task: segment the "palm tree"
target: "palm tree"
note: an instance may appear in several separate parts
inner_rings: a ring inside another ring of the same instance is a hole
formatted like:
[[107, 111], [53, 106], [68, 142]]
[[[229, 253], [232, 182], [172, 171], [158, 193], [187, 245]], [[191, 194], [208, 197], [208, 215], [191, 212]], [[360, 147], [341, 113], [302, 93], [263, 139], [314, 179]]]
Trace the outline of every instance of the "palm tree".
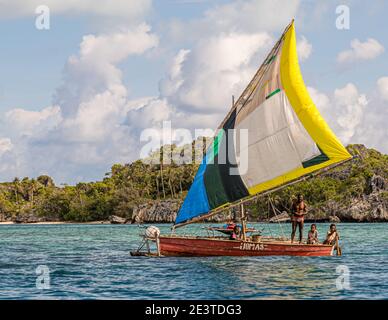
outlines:
[[18, 193], [19, 195], [20, 189], [20, 182], [19, 178], [15, 177], [13, 181], [14, 192], [15, 196], [15, 201], [17, 205], [19, 202]]

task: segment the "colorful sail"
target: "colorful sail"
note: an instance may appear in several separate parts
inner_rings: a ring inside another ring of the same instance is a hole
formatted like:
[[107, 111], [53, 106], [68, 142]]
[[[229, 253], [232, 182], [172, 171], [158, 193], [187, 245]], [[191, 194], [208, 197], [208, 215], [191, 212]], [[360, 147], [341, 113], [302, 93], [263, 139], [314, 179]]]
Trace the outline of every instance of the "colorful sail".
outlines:
[[[275, 46], [220, 127], [199, 168], [192, 185], [178, 213], [175, 224], [183, 223], [246, 197], [271, 189], [328, 166], [350, 159], [351, 156], [329, 127], [314, 104], [306, 88], [300, 71], [297, 54], [294, 23], [292, 22]], [[229, 129], [241, 130], [245, 128], [248, 135], [247, 150], [238, 145], [238, 140], [231, 139], [227, 133]], [[248, 169], [242, 170], [231, 157], [219, 161], [220, 149], [238, 159], [247, 154]], [[230, 169], [240, 170], [241, 174], [230, 174]]]

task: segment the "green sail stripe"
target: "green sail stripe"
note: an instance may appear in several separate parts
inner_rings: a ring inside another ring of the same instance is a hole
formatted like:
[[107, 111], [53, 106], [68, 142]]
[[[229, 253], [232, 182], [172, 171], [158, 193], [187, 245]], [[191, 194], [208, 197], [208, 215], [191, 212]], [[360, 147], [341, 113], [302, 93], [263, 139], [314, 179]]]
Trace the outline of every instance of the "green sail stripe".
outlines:
[[265, 64], [267, 65], [271, 63], [276, 57], [276, 55], [275, 55], [270, 58], [268, 60]]
[[277, 89], [271, 93], [267, 96], [266, 95], [266, 99], [268, 99], [275, 95], [276, 94], [282, 91], [280, 90], [282, 89]]
[[331, 159], [318, 147], [319, 151], [320, 149], [321, 154], [309, 160], [302, 162], [303, 167], [306, 168], [325, 162]]
[[220, 130], [216, 137], [214, 139], [212, 144], [209, 148], [208, 150], [209, 154], [207, 156], [207, 163], [213, 163], [214, 157], [218, 155], [220, 142], [221, 141], [224, 134], [224, 130]]

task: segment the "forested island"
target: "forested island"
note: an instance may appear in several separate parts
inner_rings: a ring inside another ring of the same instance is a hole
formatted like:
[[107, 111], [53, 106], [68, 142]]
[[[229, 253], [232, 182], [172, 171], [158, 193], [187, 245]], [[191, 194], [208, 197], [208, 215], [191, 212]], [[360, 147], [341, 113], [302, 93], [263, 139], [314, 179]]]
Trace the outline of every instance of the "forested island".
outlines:
[[[101, 222], [112, 223], [173, 222], [177, 211], [189, 188], [197, 170], [199, 164], [155, 164], [151, 161], [147, 163], [138, 160], [128, 164], [115, 164], [101, 181], [84, 183], [79, 183], [74, 186], [56, 186], [52, 178], [46, 174], [35, 178], [16, 178], [11, 182], [0, 183], [0, 222], [26, 223], [49, 222]], [[297, 193], [302, 193], [309, 207], [307, 219], [312, 221], [383, 222], [388, 221], [387, 205], [388, 201], [388, 156], [373, 149], [368, 149], [362, 145], [349, 145], [347, 148], [352, 155], [357, 156], [354, 160], [310, 179], [285, 188], [270, 195], [277, 212], [289, 212], [292, 199]], [[274, 217], [274, 212], [268, 208], [268, 197], [259, 197], [246, 205], [249, 221], [267, 221]], [[215, 216], [212, 221], [223, 221], [228, 215]], [[163, 147], [152, 156], [162, 155]]]

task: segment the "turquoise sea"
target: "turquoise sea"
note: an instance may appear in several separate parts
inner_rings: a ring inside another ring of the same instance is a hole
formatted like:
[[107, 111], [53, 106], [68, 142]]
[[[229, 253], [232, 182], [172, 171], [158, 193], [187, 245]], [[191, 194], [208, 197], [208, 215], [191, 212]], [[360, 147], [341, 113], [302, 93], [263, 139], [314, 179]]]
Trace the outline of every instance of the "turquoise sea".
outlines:
[[[129, 251], [137, 248], [139, 241], [139, 233], [144, 230], [135, 225], [91, 225], [81, 224], [51, 225], [0, 225], [0, 299], [388, 299], [388, 224], [347, 224], [343, 223], [338, 225], [342, 239], [343, 257], [256, 257], [164, 258], [130, 257]], [[289, 233], [290, 225], [250, 224], [259, 229], [264, 229], [265, 234], [274, 234]], [[181, 228], [180, 233], [198, 233], [203, 232], [204, 223]], [[317, 224], [321, 239], [328, 229], [328, 224]], [[158, 225], [162, 232], [169, 232], [169, 225]]]

